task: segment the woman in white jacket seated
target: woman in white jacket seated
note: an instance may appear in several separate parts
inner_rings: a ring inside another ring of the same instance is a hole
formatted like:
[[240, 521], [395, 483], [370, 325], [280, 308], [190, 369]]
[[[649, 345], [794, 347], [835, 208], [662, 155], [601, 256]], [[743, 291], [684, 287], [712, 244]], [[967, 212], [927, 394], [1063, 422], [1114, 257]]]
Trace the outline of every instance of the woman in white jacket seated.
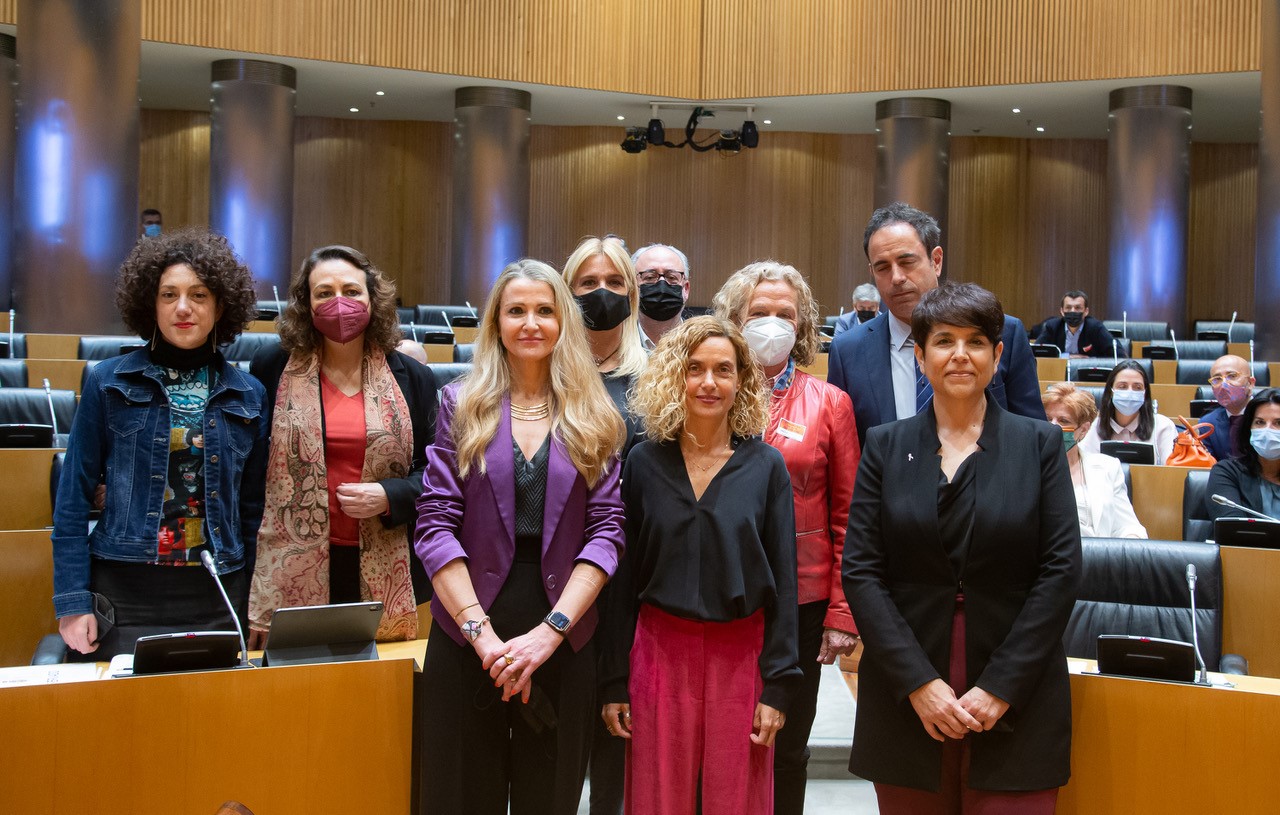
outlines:
[[1078, 445], [1099, 413], [1093, 397], [1064, 382], [1050, 386], [1041, 396], [1049, 422], [1062, 428], [1076, 501], [1082, 537], [1113, 537], [1148, 538], [1147, 531], [1137, 519], [1127, 493], [1121, 463], [1109, 455], [1083, 452]]

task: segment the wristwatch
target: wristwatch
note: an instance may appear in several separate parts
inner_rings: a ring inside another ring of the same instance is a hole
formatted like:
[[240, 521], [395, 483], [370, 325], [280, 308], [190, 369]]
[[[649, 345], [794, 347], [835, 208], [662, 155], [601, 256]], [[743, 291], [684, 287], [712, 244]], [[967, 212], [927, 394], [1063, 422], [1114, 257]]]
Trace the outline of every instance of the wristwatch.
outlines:
[[571, 626], [571, 621], [565, 614], [552, 610], [542, 621], [562, 636], [566, 636]]
[[491, 620], [487, 615], [479, 620], [468, 620], [460, 626], [461, 631], [465, 638], [470, 642], [474, 642], [481, 635], [483, 626]]

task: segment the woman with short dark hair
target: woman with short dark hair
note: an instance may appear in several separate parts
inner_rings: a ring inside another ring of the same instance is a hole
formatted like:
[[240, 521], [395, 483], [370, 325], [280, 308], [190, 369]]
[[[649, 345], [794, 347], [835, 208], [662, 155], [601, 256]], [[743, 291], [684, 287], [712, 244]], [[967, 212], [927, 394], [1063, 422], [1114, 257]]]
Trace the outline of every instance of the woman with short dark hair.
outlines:
[[868, 431], [852, 501], [843, 564], [844, 588], [866, 648], [860, 667], [856, 733], [849, 769], [875, 783], [881, 813], [943, 813], [995, 805], [1012, 812], [1050, 813], [1070, 771], [1070, 690], [1062, 638], [1075, 599], [1080, 573], [1080, 536], [1061, 433], [1055, 426], [1006, 412], [986, 393], [1001, 356], [1002, 307], [991, 293], [973, 284], [945, 285], [926, 293], [911, 317], [917, 363], [935, 391], [931, 404], [918, 415]]
[[426, 448], [432, 441], [437, 400], [434, 376], [428, 368], [395, 350], [400, 338], [394, 285], [362, 252], [336, 244], [313, 250], [291, 281], [288, 304], [279, 321], [280, 346], [258, 351], [250, 368], [268, 389], [271, 437], [266, 504], [250, 598], [251, 639], [255, 645], [264, 641], [274, 611], [281, 607], [374, 601], [384, 604], [378, 640], [415, 639], [418, 629], [417, 605], [430, 597], [428, 579], [410, 550], [408, 534], [417, 518], [416, 501], [421, 492]]
[[[1280, 517], [1280, 389], [1269, 388], [1259, 392], [1246, 405], [1239, 427], [1237, 441], [1242, 454], [1238, 457], [1219, 461], [1211, 471], [1205, 497], [1219, 494], [1238, 504], [1272, 517]], [[1207, 500], [1206, 506], [1212, 519], [1243, 516], [1241, 511]]]
[[[239, 616], [243, 617], [248, 588], [245, 563], [251, 563], [262, 510], [266, 426], [262, 385], [224, 360], [217, 345], [231, 342], [257, 314], [251, 276], [224, 238], [204, 230], [184, 229], [139, 242], [119, 269], [116, 301], [125, 324], [147, 342], [145, 348], [98, 363], [89, 373], [76, 414], [59, 485], [54, 517], [54, 603], [61, 635], [71, 651], [101, 660], [131, 650], [138, 635], [172, 631], [230, 629], [235, 626], [214, 582], [202, 567], [202, 553], [211, 554]], [[98, 484], [105, 484], [105, 503], [99, 523], [89, 532], [89, 515]]]

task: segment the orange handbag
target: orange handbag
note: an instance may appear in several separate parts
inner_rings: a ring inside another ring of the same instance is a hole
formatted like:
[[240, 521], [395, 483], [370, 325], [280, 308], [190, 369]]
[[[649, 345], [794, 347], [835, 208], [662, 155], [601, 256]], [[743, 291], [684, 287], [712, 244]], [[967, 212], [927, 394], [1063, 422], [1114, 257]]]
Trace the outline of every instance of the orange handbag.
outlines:
[[[1216, 463], [1216, 459], [1205, 446], [1202, 440], [1213, 434], [1215, 428], [1209, 423], [1192, 423], [1179, 415], [1178, 420], [1186, 429], [1178, 434], [1172, 451], [1166, 463], [1171, 466], [1210, 468]], [[1199, 432], [1201, 428], [1205, 428], [1204, 432]]]

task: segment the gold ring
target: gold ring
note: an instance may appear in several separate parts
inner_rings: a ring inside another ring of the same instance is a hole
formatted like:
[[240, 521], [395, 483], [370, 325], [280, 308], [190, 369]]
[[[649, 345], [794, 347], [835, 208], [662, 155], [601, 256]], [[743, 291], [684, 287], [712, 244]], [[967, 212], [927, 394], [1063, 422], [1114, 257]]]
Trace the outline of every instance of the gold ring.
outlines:
[[514, 664], [516, 660], [510, 653], [503, 655], [503, 658], [508, 666]]

